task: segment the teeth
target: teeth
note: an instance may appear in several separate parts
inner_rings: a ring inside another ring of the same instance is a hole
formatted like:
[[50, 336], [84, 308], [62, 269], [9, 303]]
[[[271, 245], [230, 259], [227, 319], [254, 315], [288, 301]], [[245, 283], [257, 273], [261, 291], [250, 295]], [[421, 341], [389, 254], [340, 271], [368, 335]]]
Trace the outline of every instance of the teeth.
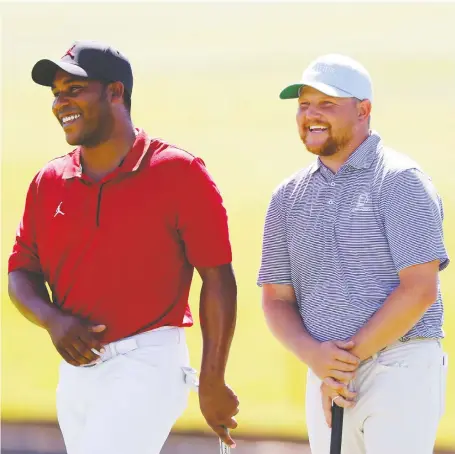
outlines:
[[68, 123], [66, 122], [72, 121], [80, 117], [80, 114], [75, 114], [77, 115], [72, 115], [63, 117], [62, 120], [63, 123]]
[[315, 125], [317, 126], [310, 126], [309, 129], [311, 131], [315, 131], [326, 130], [327, 128], [323, 126]]

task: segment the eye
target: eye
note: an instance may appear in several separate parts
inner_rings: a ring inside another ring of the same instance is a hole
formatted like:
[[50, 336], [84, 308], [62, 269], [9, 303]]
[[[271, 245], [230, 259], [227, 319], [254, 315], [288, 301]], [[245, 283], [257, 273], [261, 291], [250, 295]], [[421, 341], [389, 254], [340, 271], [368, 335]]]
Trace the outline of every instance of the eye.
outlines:
[[331, 107], [329, 106], [334, 106], [335, 104], [333, 102], [329, 101], [323, 101], [322, 104], [324, 106]]
[[80, 91], [83, 87], [84, 86], [76, 85], [72, 85], [69, 89], [68, 91], [71, 93], [76, 93]]

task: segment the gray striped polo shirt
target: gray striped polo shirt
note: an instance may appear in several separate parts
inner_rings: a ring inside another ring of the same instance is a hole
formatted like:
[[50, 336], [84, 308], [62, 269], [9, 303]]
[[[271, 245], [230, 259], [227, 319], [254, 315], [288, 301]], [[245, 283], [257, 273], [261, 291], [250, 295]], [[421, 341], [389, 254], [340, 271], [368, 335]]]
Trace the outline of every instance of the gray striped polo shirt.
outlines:
[[[441, 271], [448, 265], [449, 259], [444, 244], [442, 224], [444, 214], [441, 200], [431, 181], [409, 157], [384, 146], [379, 135], [374, 130], [349, 158], [335, 175], [319, 159], [307, 168], [298, 172], [286, 180], [274, 190], [266, 215], [258, 284], [293, 284], [303, 323], [310, 334], [319, 341], [349, 338], [355, 334], [381, 306], [389, 295], [399, 284], [399, 271], [406, 267], [439, 259]], [[443, 337], [443, 308], [439, 283], [437, 300], [403, 339], [407, 340], [414, 337]]]

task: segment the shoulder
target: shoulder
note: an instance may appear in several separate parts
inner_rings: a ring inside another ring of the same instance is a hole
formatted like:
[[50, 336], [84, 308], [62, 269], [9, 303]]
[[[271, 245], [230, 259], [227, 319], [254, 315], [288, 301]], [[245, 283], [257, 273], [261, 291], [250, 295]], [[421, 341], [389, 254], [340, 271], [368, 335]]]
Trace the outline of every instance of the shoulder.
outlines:
[[64, 155], [59, 156], [47, 162], [36, 174], [33, 181], [36, 185], [40, 186], [45, 183], [52, 182], [59, 182], [63, 180], [65, 171], [74, 161], [74, 156], [77, 151], [76, 149]]
[[392, 199], [403, 196], [417, 199], [424, 194], [426, 194], [435, 199], [439, 199], [439, 195], [436, 188], [433, 183], [432, 179], [416, 161], [406, 154], [399, 152], [392, 148], [384, 148], [379, 157], [379, 164], [380, 170], [378, 173], [382, 181], [381, 186], [385, 196]]
[[380, 170], [383, 177], [389, 181], [393, 181], [407, 175], [425, 175], [425, 174], [421, 166], [413, 159], [408, 155], [398, 151], [390, 147], [384, 147], [380, 150], [378, 162], [378, 167]]
[[149, 167], [158, 168], [165, 170], [187, 170], [194, 162], [205, 166], [204, 162], [201, 158], [178, 146], [157, 138], [152, 138], [150, 144], [149, 150], [151, 151], [147, 161]]
[[404, 185], [421, 185], [429, 188], [432, 184], [431, 178], [425, 171], [419, 163], [408, 155], [390, 147], [384, 147], [380, 149], [376, 162], [375, 175], [376, 182], [381, 184], [377, 187], [384, 191], [393, 190]]
[[397, 175], [408, 170], [417, 170], [422, 171], [420, 165], [413, 159], [409, 155], [400, 152], [390, 147], [383, 147], [380, 152], [379, 157], [379, 163], [386, 173], [393, 175]]

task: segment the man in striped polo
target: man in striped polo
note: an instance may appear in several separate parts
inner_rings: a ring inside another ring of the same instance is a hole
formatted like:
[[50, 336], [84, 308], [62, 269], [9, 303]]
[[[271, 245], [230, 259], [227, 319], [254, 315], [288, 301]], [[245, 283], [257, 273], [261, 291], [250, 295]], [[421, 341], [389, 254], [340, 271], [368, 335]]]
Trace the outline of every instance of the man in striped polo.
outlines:
[[263, 292], [263, 310], [270, 330], [283, 345], [309, 366], [306, 396], [307, 425], [312, 454], [329, 454], [332, 400], [345, 408], [342, 454], [432, 454], [439, 421], [444, 408], [447, 359], [441, 348], [443, 309], [438, 275], [449, 263], [443, 237], [443, 210], [440, 198], [431, 181], [413, 160], [385, 146], [377, 132], [370, 130], [372, 83], [367, 70], [357, 61], [343, 55], [331, 54], [317, 58], [304, 72], [301, 81], [285, 88], [279, 96], [283, 99], [298, 99], [298, 108], [296, 117], [299, 134], [307, 150], [317, 156], [314, 163], [282, 182], [274, 191], [266, 214], [261, 265], [258, 280]]

